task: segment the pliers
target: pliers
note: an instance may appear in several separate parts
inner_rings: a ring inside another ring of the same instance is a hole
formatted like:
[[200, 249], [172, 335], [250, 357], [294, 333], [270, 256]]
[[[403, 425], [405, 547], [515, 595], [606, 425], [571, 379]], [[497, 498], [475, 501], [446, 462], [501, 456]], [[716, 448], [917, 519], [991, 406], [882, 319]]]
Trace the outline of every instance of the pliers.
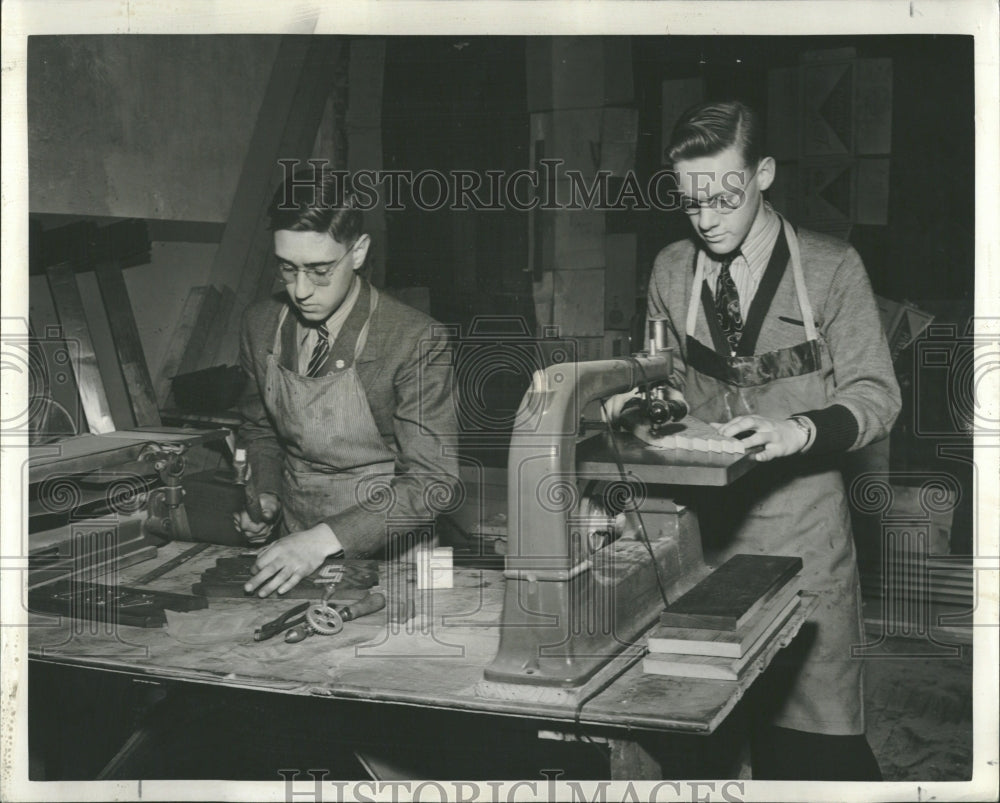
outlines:
[[314, 603], [306, 601], [299, 604], [277, 618], [266, 623], [255, 630], [253, 638], [257, 642], [269, 639], [281, 632], [304, 623], [306, 611]]

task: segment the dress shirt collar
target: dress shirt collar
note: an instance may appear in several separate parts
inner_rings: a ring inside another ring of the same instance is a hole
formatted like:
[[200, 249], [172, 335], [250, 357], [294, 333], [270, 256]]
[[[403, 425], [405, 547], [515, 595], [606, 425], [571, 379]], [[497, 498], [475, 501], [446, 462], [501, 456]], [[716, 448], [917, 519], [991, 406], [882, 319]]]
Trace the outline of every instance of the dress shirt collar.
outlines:
[[[357, 274], [352, 275], [352, 284], [342, 304], [324, 323], [329, 333], [328, 338], [332, 345], [344, 323], [354, 307], [360, 292], [361, 282]], [[298, 326], [298, 341], [300, 348], [305, 346], [311, 333], [317, 330], [317, 326], [305, 326], [299, 321]]]

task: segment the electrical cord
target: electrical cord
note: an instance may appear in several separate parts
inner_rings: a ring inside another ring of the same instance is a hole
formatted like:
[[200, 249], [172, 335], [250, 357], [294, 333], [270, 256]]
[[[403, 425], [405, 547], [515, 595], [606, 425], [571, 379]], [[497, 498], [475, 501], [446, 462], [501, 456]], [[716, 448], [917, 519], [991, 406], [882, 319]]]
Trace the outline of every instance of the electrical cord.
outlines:
[[[640, 540], [643, 544], [650, 557], [660, 595], [665, 607], [669, 604], [662, 576], [651, 545], [638, 504], [633, 496], [631, 500], [632, 511], [636, 515], [639, 527]], [[608, 431], [609, 438], [621, 480], [627, 483], [628, 481], [620, 451], [614, 437], [614, 432], [602, 399], [601, 404]], [[640, 364], [636, 361], [642, 371], [645, 380], [645, 373]]]

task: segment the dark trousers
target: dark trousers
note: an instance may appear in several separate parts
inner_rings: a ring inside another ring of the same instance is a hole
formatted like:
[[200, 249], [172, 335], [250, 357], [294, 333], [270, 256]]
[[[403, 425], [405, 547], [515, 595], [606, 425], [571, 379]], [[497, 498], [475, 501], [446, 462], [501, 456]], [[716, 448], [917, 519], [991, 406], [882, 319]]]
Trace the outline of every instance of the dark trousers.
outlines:
[[873, 752], [864, 735], [838, 736], [813, 733], [772, 726], [764, 726], [755, 730], [751, 742], [753, 776], [755, 780], [873, 781], [882, 781], [881, 772]]

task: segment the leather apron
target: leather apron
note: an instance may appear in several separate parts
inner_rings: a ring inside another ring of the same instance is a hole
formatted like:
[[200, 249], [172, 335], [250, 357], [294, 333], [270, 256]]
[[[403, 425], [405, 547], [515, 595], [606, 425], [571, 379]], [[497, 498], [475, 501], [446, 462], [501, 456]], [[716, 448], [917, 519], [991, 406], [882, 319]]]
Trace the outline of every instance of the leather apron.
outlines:
[[284, 459], [281, 490], [283, 534], [311, 528], [323, 520], [358, 504], [356, 490], [363, 479], [372, 475], [393, 473], [396, 455], [385, 443], [378, 429], [354, 364], [367, 342], [372, 313], [378, 304], [378, 290], [370, 287], [370, 294], [362, 292], [356, 304], [369, 303], [368, 317], [358, 335], [351, 361], [342, 367], [331, 366], [328, 373], [309, 378], [281, 365], [282, 331], [288, 312], [287, 305], [279, 317], [273, 349], [267, 360], [264, 400], [284, 447]]
[[[706, 555], [714, 564], [740, 552], [802, 556], [801, 588], [820, 594], [818, 606], [790, 646], [778, 653], [771, 667], [754, 687], [766, 715], [774, 725], [830, 735], [863, 734], [862, 660], [851, 658], [851, 646], [862, 643], [860, 587], [843, 480], [835, 457], [812, 457], [805, 454], [762, 463], [741, 480], [706, 500], [699, 514]], [[695, 331], [704, 281], [704, 252], [699, 248], [686, 325], [686, 397], [695, 418], [720, 423], [747, 413], [780, 419], [830, 405], [833, 391], [832, 361], [826, 343], [817, 331], [802, 272], [797, 239], [790, 225], [782, 219], [783, 237], [774, 246], [780, 260], [787, 251], [806, 335], [804, 343], [763, 354], [725, 356], [697, 341]]]

